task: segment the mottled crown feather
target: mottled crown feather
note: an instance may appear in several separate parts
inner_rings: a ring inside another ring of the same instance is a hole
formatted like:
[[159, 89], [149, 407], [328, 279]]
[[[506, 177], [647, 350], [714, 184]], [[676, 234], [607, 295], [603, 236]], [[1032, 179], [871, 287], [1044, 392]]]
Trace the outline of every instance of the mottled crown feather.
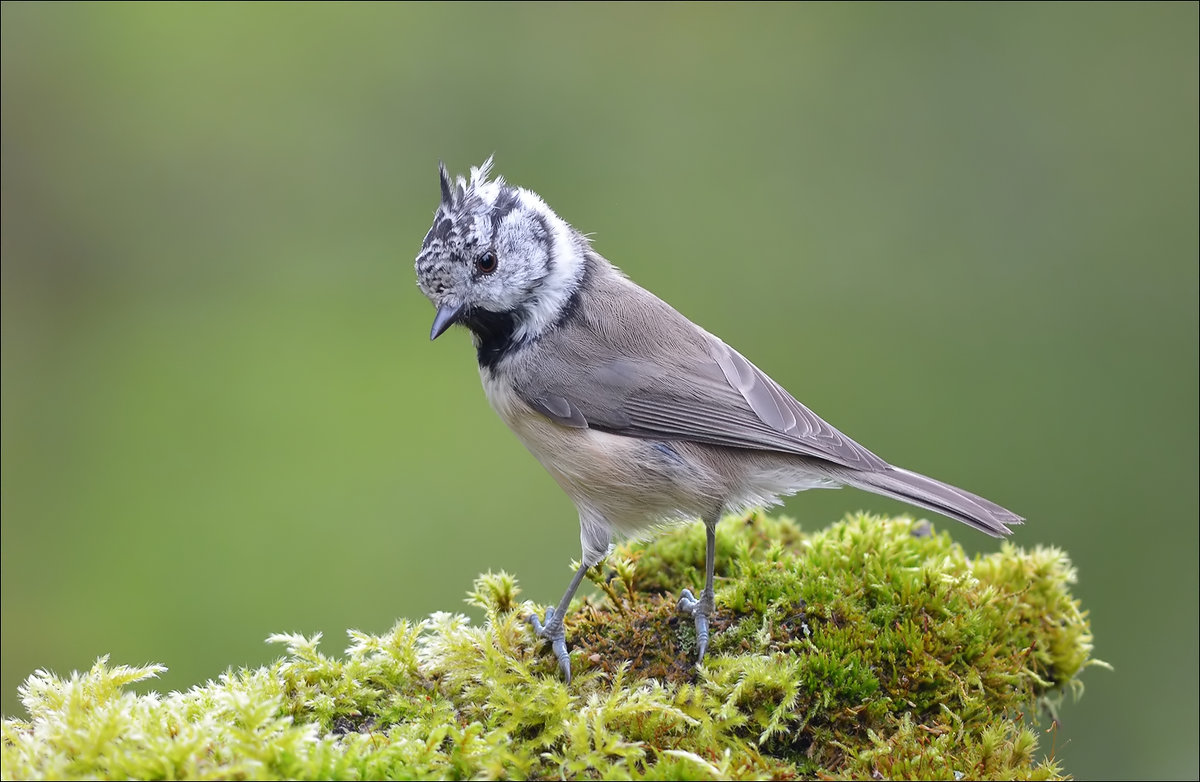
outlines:
[[484, 189], [502, 189], [505, 185], [503, 177], [498, 177], [489, 183], [488, 178], [493, 164], [494, 156], [489, 156], [482, 164], [471, 168], [469, 179], [459, 176], [452, 180], [443, 162], [439, 162], [440, 185], [442, 198], [440, 205], [450, 211], [458, 211], [464, 209], [472, 197], [479, 197]]
[[494, 232], [496, 223], [520, 204], [518, 189], [506, 185], [503, 177], [489, 178], [494, 158], [490, 157], [483, 164], [471, 168], [469, 179], [461, 176], [451, 178], [444, 164], [439, 162], [439, 173], [441, 200], [435, 214], [432, 226], [424, 240], [421, 253], [417, 259], [417, 266], [444, 263]]
[[452, 208], [455, 200], [455, 191], [444, 163], [439, 160], [440, 183], [442, 198], [442, 204], [448, 207]]

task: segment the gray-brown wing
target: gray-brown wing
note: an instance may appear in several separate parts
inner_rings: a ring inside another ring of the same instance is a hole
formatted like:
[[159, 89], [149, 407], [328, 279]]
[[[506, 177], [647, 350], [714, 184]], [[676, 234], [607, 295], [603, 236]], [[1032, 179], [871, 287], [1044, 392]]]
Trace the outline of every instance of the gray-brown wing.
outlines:
[[534, 409], [565, 426], [593, 428], [621, 435], [655, 439], [688, 440], [723, 446], [777, 451], [821, 458], [853, 469], [876, 470], [888, 467], [887, 463], [822, 420], [736, 351], [685, 320], [687, 330], [676, 329], [671, 341], [638, 342], [636, 351], [614, 349], [615, 342], [588, 328], [576, 329], [569, 339], [571, 347], [546, 345], [534, 363], [517, 375], [517, 391]]

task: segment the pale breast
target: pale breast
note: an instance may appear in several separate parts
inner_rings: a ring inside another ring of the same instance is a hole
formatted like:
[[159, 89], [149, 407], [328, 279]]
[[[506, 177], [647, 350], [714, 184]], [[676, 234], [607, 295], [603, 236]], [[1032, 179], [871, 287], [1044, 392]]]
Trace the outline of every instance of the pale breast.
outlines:
[[581, 510], [599, 512], [611, 526], [629, 535], [654, 524], [697, 517], [719, 506], [727, 487], [703, 460], [697, 459], [690, 444], [666, 443], [616, 435], [592, 429], [560, 426], [529, 407], [509, 384], [496, 379], [488, 369], [481, 369], [481, 377], [490, 405]]

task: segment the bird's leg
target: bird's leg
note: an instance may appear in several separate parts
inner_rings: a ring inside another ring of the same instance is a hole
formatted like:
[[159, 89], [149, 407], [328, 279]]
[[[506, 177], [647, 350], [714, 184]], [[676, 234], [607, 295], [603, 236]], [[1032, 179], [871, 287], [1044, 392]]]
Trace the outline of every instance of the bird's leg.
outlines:
[[715, 530], [717, 519], [704, 519], [706, 533], [706, 574], [705, 587], [698, 600], [689, 589], [685, 588], [682, 592], [677, 606], [680, 611], [693, 616], [696, 629], [698, 656], [697, 662], [703, 661], [709, 638], [709, 617], [714, 610], [715, 604], [714, 593], [715, 543]]
[[538, 636], [551, 642], [552, 650], [567, 683], [571, 681], [570, 662], [565, 642], [564, 618], [574, 594], [578, 588], [588, 568], [587, 563], [582, 562], [557, 607], [547, 609], [544, 626], [536, 615], [529, 616], [528, 620]]

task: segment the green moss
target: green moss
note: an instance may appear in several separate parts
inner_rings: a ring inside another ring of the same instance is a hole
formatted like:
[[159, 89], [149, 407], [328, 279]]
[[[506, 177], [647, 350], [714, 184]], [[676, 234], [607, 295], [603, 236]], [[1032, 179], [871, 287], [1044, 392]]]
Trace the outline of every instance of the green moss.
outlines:
[[1040, 547], [1028, 552], [1005, 543], [999, 552], [972, 559], [926, 522], [858, 516], [808, 535], [786, 520], [755, 513], [725, 520], [718, 528], [717, 633], [704, 666], [695, 667], [693, 623], [675, 612], [674, 593], [700, 581], [704, 542], [700, 524], [669, 531], [653, 542], [626, 545], [590, 574], [602, 588], [601, 598], [578, 601], [566, 625], [576, 679], [567, 687], [524, 621], [538, 607], [517, 601], [517, 581], [504, 573], [480, 576], [467, 598], [487, 614], [481, 628], [460, 614], [438, 613], [418, 623], [402, 621], [381, 637], [353, 631], [344, 658], [325, 657], [315, 637], [273, 636], [288, 653], [268, 668], [233, 672], [182, 693], [135, 695], [125, 685], [156, 676], [163, 668], [111, 666], [102, 658], [90, 671], [63, 678], [39, 670], [20, 689], [29, 719], [3, 721], [3, 778], [614, 778], [676, 779], [809, 778], [1061, 778], [1055, 759], [1042, 757], [1026, 719], [1070, 690], [1079, 695], [1079, 672], [1094, 661], [1087, 617], [1067, 591], [1076, 574], [1063, 552]]

